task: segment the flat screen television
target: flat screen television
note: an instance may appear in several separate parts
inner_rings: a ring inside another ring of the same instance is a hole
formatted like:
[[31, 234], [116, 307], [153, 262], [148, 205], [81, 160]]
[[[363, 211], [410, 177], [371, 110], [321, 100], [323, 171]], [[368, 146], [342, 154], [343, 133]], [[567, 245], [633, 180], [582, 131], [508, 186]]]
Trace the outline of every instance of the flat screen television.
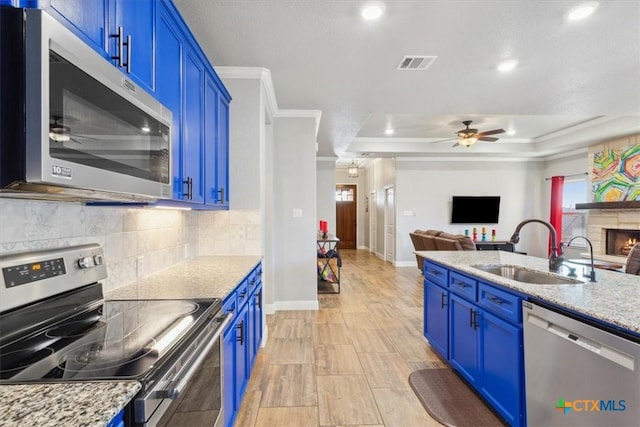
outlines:
[[452, 196], [452, 202], [451, 223], [456, 224], [497, 224], [499, 221], [500, 196]]

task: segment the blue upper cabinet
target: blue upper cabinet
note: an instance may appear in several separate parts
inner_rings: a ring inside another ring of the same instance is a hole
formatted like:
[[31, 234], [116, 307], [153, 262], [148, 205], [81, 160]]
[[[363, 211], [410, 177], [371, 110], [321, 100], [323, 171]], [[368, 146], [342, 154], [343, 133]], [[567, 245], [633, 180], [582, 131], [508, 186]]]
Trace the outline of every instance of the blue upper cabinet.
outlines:
[[80, 37], [90, 46], [104, 56], [108, 58], [109, 56], [106, 49], [108, 36], [107, 21], [109, 2], [108, 0], [51, 0], [48, 2], [42, 1], [45, 10], [55, 18], [69, 28]]
[[49, 2], [41, 1], [44, 9], [79, 36], [90, 46], [107, 59], [112, 61], [114, 65], [134, 81], [150, 92], [154, 91], [153, 78], [154, 74], [153, 59], [155, 12], [156, 0], [50, 0]]
[[183, 174], [182, 178], [183, 192], [183, 199], [191, 202], [204, 203], [204, 142], [203, 138], [204, 86], [204, 64], [192, 53], [190, 49], [186, 49], [184, 57], [184, 103], [182, 151]]
[[170, 109], [173, 113], [172, 124], [172, 151], [171, 156], [173, 160], [172, 169], [172, 177], [173, 199], [181, 200], [183, 191], [182, 180], [181, 151], [182, 125], [181, 113], [182, 109], [182, 77], [183, 50], [181, 36], [172, 16], [161, 6], [158, 15], [156, 38], [158, 47], [156, 54], [158, 59], [156, 73], [156, 95], [159, 101]]
[[[123, 41], [123, 56], [122, 69], [150, 92], [154, 92], [154, 47], [156, 2], [152, 0], [112, 0], [115, 18], [110, 20], [109, 32], [116, 37], [110, 37], [108, 50], [112, 56], [119, 56], [119, 28], [122, 27]], [[117, 59], [113, 61], [119, 66], [121, 62]]]
[[229, 101], [219, 89], [217, 84], [208, 75], [205, 88], [205, 166], [207, 173], [205, 177], [205, 202], [210, 207], [221, 209], [228, 208], [228, 155], [229, 135], [228, 131]]

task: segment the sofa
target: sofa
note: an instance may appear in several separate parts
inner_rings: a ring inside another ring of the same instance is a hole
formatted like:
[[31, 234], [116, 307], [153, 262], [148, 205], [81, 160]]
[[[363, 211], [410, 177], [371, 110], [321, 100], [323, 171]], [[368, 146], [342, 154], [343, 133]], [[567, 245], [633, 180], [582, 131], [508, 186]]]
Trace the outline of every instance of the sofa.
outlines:
[[[476, 247], [472, 239], [468, 236], [457, 234], [453, 234], [438, 230], [416, 230], [409, 235], [414, 246], [414, 252], [420, 251], [443, 250], [449, 251], [464, 250], [476, 250]], [[423, 258], [416, 254], [417, 267], [422, 271]]]

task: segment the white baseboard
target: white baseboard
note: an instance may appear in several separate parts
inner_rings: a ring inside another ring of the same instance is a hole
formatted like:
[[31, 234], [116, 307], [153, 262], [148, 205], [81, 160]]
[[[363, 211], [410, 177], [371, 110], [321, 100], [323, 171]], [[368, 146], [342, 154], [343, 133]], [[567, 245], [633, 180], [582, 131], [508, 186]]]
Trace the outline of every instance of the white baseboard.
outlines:
[[385, 258], [384, 254], [380, 253], [376, 251], [376, 252], [373, 253], [379, 258], [383, 260], [385, 260]]
[[317, 300], [315, 301], [278, 301], [271, 304], [265, 304], [265, 314], [273, 314], [277, 311], [298, 310], [319, 310], [319, 305]]
[[395, 267], [403, 267], [401, 268], [408, 267], [416, 267], [417, 265], [415, 261], [396, 261], [394, 264]]
[[363, 246], [358, 246], [357, 249], [360, 250], [369, 250], [369, 247], [367, 246], [361, 245]]

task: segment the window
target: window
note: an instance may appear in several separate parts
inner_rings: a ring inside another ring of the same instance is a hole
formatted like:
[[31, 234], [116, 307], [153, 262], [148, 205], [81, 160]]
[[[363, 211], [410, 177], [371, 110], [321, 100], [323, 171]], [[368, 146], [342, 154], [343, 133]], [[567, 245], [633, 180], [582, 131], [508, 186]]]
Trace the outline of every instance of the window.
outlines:
[[[562, 205], [563, 211], [562, 231], [563, 241], [568, 242], [572, 237], [579, 236], [587, 236], [587, 210], [575, 210], [576, 203], [584, 203], [589, 201], [589, 187], [587, 179], [579, 179], [581, 180], [565, 181], [563, 188], [563, 201]], [[583, 241], [577, 241], [574, 243], [578, 246], [585, 244]]]
[[353, 188], [339, 188], [341, 189], [336, 189], [336, 202], [352, 202], [354, 197], [354, 193]]

